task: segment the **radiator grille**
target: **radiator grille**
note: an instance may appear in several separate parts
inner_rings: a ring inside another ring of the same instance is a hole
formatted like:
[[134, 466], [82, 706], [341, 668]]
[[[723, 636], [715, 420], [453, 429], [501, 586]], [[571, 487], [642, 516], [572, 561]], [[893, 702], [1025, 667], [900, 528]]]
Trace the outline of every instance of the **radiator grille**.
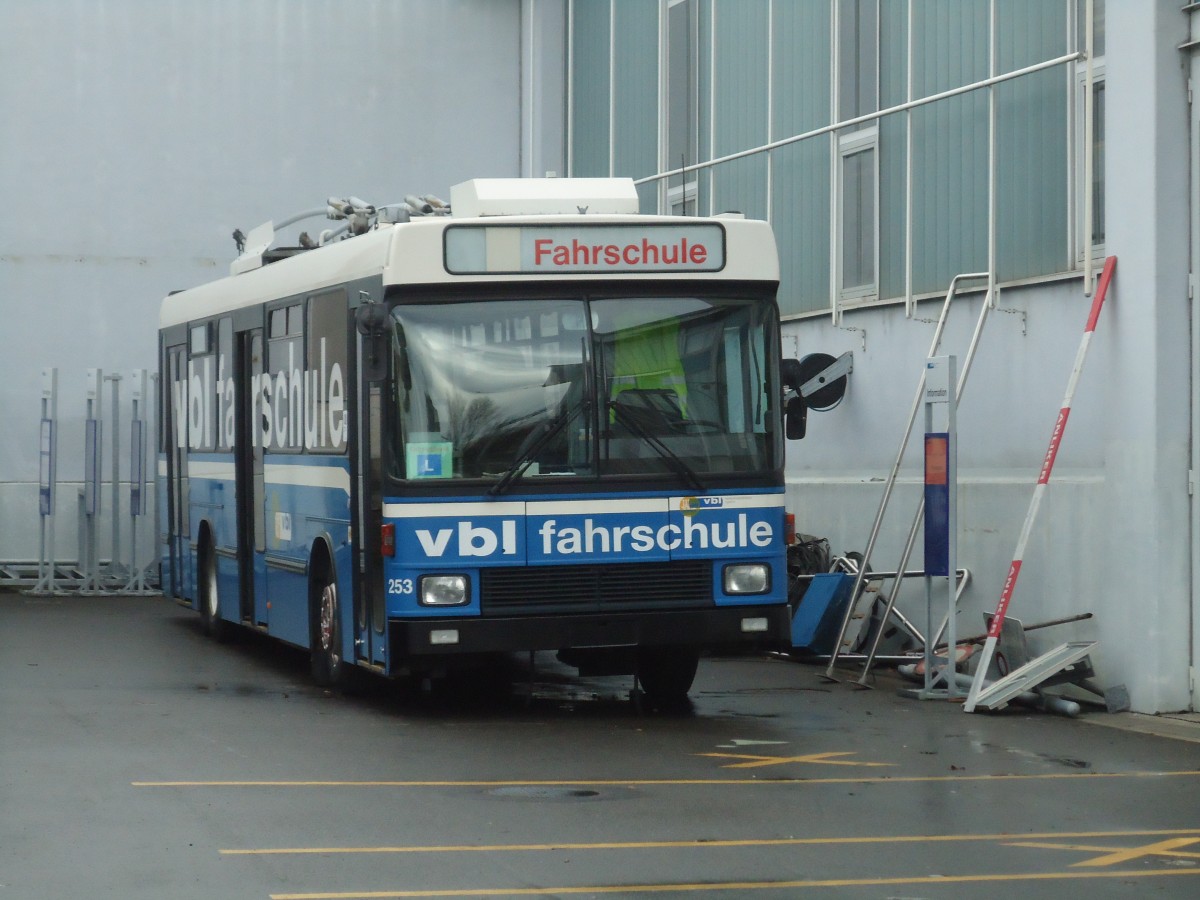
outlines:
[[703, 560], [615, 564], [495, 568], [480, 570], [482, 615], [504, 615], [558, 612], [572, 613], [691, 608], [710, 606], [713, 598], [712, 562]]

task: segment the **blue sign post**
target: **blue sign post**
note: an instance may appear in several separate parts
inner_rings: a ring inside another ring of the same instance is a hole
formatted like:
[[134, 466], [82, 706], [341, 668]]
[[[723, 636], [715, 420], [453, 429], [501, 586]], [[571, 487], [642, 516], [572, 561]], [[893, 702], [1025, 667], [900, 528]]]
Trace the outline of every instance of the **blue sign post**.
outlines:
[[[924, 459], [924, 566], [927, 608], [923, 698], [959, 699], [963, 696], [957, 689], [955, 674], [956, 634], [955, 622], [956, 602], [956, 492], [957, 472], [956, 449], [956, 359], [953, 355], [928, 358], [924, 391], [925, 421]], [[933, 609], [936, 596], [943, 587], [948, 601], [947, 626], [948, 650], [945, 659], [934, 657]], [[945, 687], [936, 687], [940, 680]]]

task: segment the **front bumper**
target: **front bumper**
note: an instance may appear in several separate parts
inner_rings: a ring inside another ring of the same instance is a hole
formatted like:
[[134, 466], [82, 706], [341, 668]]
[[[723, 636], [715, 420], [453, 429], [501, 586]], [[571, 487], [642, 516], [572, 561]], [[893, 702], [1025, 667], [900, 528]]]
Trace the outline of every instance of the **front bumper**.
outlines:
[[[388, 625], [389, 654], [393, 667], [407, 659], [436, 656], [592, 647], [685, 645], [711, 649], [741, 648], [748, 649], [786, 646], [790, 640], [790, 620], [785, 603], [758, 606], [746, 605], [703, 609], [521, 617], [390, 619]], [[766, 619], [766, 631], [744, 631], [743, 620]]]

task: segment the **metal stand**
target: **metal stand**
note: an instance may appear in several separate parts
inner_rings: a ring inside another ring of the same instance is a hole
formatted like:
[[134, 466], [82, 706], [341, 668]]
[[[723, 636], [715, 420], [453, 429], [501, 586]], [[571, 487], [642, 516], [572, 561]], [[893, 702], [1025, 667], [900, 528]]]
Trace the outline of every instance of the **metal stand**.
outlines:
[[[57, 415], [58, 371], [54, 368], [43, 369], [39, 438], [39, 551], [37, 560], [0, 560], [0, 585], [18, 587], [31, 596], [83, 594], [92, 595], [116, 592], [157, 595], [159, 584], [157, 553], [145, 566], [138, 564], [138, 532], [146, 530], [147, 505], [154, 474], [147, 466], [146, 454], [152, 451], [153, 417], [157, 404], [157, 376], [143, 369], [132, 372], [132, 420], [130, 428], [130, 515], [131, 552], [127, 566], [123, 558], [121, 536], [121, 484], [119, 475], [120, 375], [104, 376], [100, 369], [88, 369], [84, 426], [84, 478], [77, 497], [77, 562], [59, 560], [56, 551], [57, 467], [59, 424]], [[112, 526], [112, 556], [103, 561], [98, 553], [100, 517], [104, 495], [101, 467], [103, 452], [102, 388], [105, 381], [112, 383], [113, 458], [111, 468]], [[158, 503], [153, 504], [152, 539], [160, 533]]]
[[124, 586], [124, 592], [142, 595], [154, 595], [160, 593], [147, 585], [145, 568], [139, 565], [137, 541], [140, 521], [145, 514], [147, 487], [145, 467], [147, 430], [144, 415], [146, 407], [148, 381], [146, 369], [133, 371], [130, 377], [131, 385], [130, 497], [131, 551], [128, 580]]
[[42, 369], [42, 385], [39, 460], [39, 505], [40, 521], [38, 578], [30, 593], [39, 595], [56, 593], [55, 518], [57, 464], [57, 368]]
[[100, 574], [100, 562], [98, 556], [98, 538], [96, 517], [100, 509], [100, 470], [102, 454], [102, 424], [101, 420], [102, 398], [101, 390], [103, 378], [101, 369], [88, 369], [85, 422], [84, 482], [79, 495], [80, 535], [80, 559], [83, 576], [78, 592], [85, 595], [105, 593]]
[[127, 572], [121, 560], [121, 528], [120, 515], [121, 503], [119, 487], [120, 441], [120, 383], [123, 377], [116, 372], [105, 376], [103, 380], [111, 382], [111, 530], [111, 553], [104, 573], [106, 585], [112, 588], [118, 588], [125, 583]]
[[[833, 675], [839, 655], [839, 650], [850, 622], [855, 612], [859, 595], [882, 524], [925, 390], [925, 379], [923, 371], [896, 457], [884, 487], [884, 491], [863, 553], [862, 566], [851, 592], [851, 599], [842, 622], [842, 627], [823, 677], [831, 682], [839, 680]], [[956, 295], [959, 280], [978, 280], [990, 277], [989, 273], [962, 273], [952, 280], [942, 307], [928, 354], [929, 359], [934, 357], [940, 345], [951, 303]], [[956, 394], [961, 394], [994, 298], [990, 291], [982, 305], [964, 362], [962, 375]], [[859, 683], [866, 687], [866, 678], [874, 658], [873, 650], [869, 654]], [[885, 618], [891, 614], [900, 585], [898, 581], [890, 596]], [[907, 548], [904, 557], [896, 567], [897, 571], [906, 571], [909, 553]], [[913, 524], [909, 546], [915, 538], [915, 531], [921, 515], [919, 510]]]

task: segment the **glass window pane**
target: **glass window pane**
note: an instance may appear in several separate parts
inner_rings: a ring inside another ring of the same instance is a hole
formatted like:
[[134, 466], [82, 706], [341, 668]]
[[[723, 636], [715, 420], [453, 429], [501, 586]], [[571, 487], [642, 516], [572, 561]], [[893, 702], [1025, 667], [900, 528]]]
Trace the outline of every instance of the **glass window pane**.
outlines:
[[[304, 405], [304, 348], [297, 323], [296, 334], [291, 333], [289, 327], [294, 315], [299, 322], [300, 304], [271, 311], [271, 337], [268, 341], [267, 356], [268, 370], [263, 376], [263, 391], [262, 402], [265, 416], [270, 419], [269, 434], [264, 434], [264, 446], [268, 449], [295, 451], [301, 450], [303, 439]], [[273, 337], [278, 332], [282, 332], [283, 336]]]
[[[393, 472], [407, 479], [483, 478], [508, 483], [518, 476], [526, 483], [550, 476], [664, 476], [694, 481], [697, 474], [770, 470], [778, 459], [780, 435], [770, 429], [775, 401], [768, 390], [770, 336], [777, 325], [772, 306], [747, 300], [685, 297], [623, 297], [593, 300], [515, 300], [403, 305], [394, 308], [393, 358], [398, 434]], [[489, 339], [498, 329], [507, 337], [498, 343]]]
[[209, 325], [206, 324], [192, 327], [190, 333], [190, 353], [193, 355], [202, 354], [208, 352], [209, 329]]
[[878, 105], [878, 0], [841, 0], [838, 8], [839, 96], [839, 120], [845, 120], [876, 110]]
[[767, 338], [775, 324], [772, 309], [745, 301], [682, 297], [604, 299], [591, 303], [598, 380], [607, 414], [601, 417], [599, 443], [601, 475], [703, 473], [770, 469], [778, 451], [777, 436], [768, 431], [773, 401], [767, 389]]
[[842, 290], [869, 288], [875, 283], [875, 225], [874, 150], [863, 150], [843, 157], [842, 238]]
[[394, 310], [395, 326], [393, 348], [400, 449], [392, 467], [399, 478], [422, 479], [500, 477], [527, 455], [525, 477], [584, 474], [592, 469], [585, 387], [586, 313], [582, 301], [543, 301], [508, 301], [399, 306]]
[[216, 401], [218, 449], [227, 451], [233, 448], [235, 440], [235, 413], [233, 373], [234, 360], [232, 319], [226, 317], [219, 320], [217, 327], [217, 368]]
[[306, 391], [305, 400], [305, 449], [338, 452], [345, 450], [348, 431], [346, 380], [348, 369], [348, 312], [345, 291], [338, 290], [310, 298], [308, 307]]
[[695, 104], [697, 68], [696, 63], [696, 11], [694, 2], [682, 2], [671, 7], [669, 11], [668, 54], [668, 169], [679, 167], [683, 161], [690, 163], [697, 162], [695, 137], [697, 129]]
[[[1106, 29], [1105, 0], [1093, 0], [1093, 56], [1100, 58], [1105, 57]], [[1076, 6], [1077, 12], [1077, 48], [1082, 51], [1086, 49], [1086, 0], [1077, 0]]]
[[572, 4], [571, 56], [573, 69], [571, 83], [571, 130], [572, 176], [605, 177], [609, 176], [610, 104], [610, 3], [591, 0]]

